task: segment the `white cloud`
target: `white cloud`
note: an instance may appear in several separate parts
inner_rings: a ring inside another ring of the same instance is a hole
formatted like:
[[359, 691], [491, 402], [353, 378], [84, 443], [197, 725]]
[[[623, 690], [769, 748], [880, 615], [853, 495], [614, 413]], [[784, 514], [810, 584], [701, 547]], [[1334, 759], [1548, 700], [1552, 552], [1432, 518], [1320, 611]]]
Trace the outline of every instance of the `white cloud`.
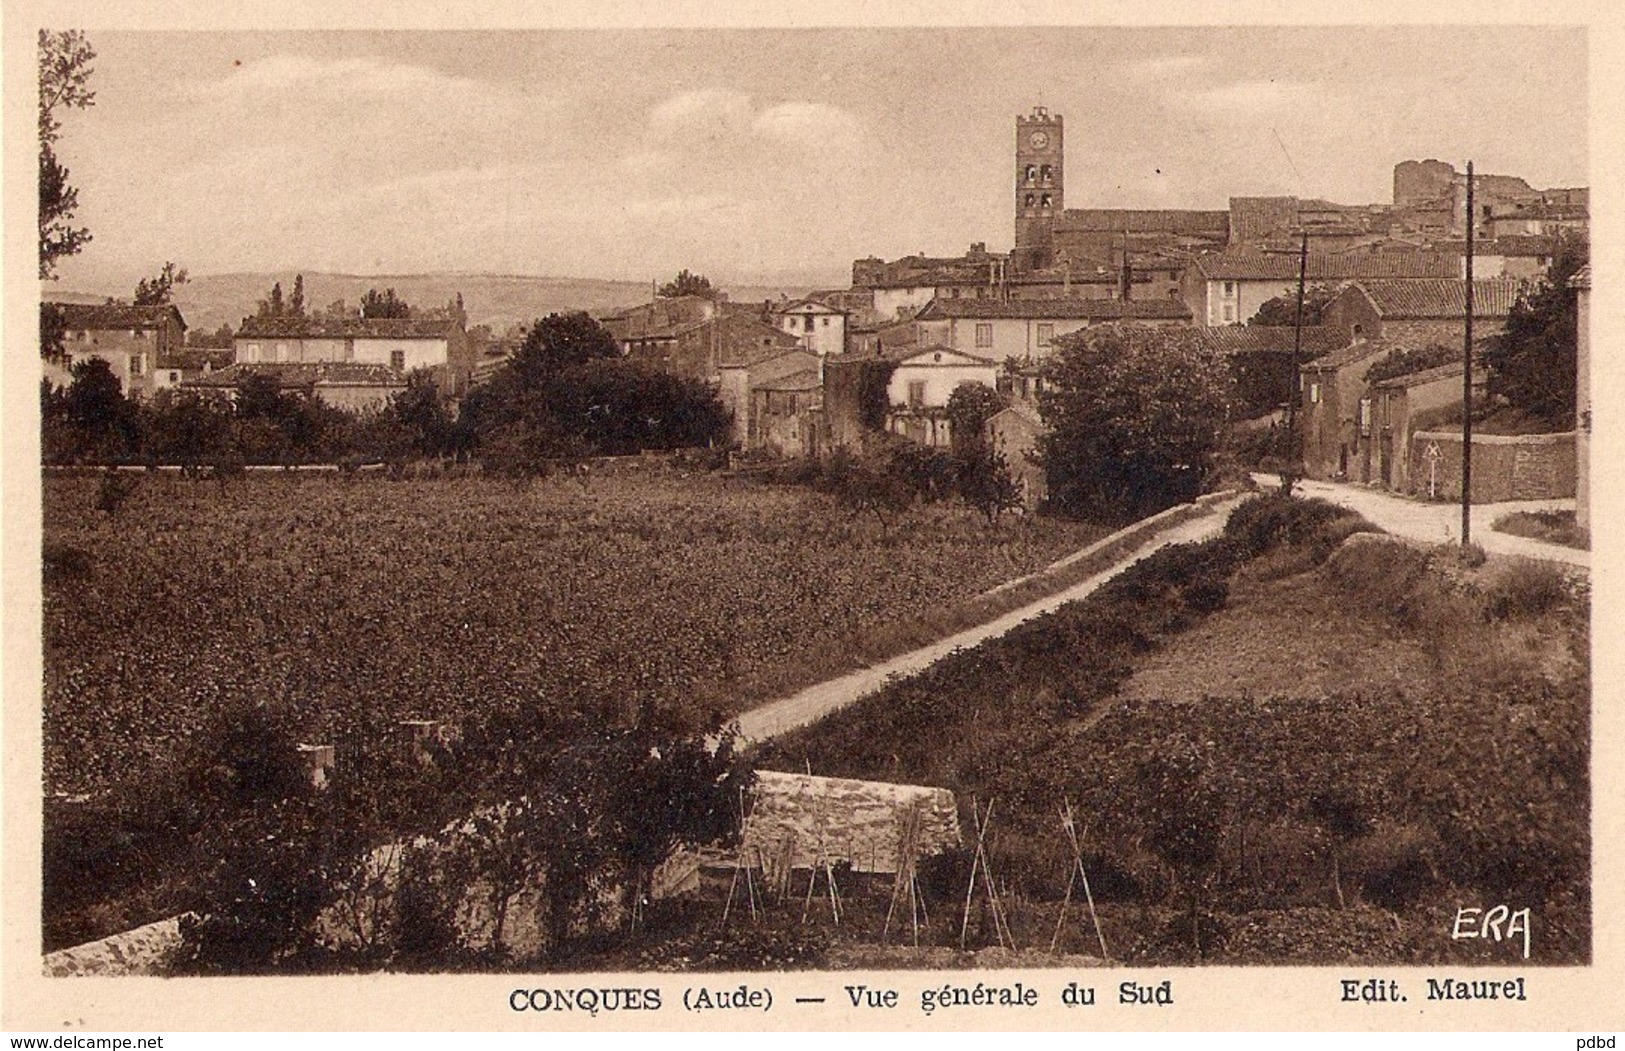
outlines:
[[489, 115], [517, 115], [523, 100], [502, 84], [444, 73], [429, 67], [363, 55], [334, 58], [318, 58], [305, 55], [286, 54], [251, 60], [221, 79], [186, 82], [181, 89], [188, 98], [240, 105], [281, 104], [291, 98], [312, 98], [328, 105], [342, 101], [385, 102], [407, 107], [432, 106], [442, 111], [452, 109]]
[[750, 95], [725, 89], [707, 88], [680, 93], [663, 101], [650, 112], [649, 123], [657, 134], [690, 134], [715, 135], [719, 133], [739, 131], [748, 126], [752, 108]]
[[861, 140], [863, 128], [857, 117], [845, 110], [827, 104], [814, 102], [786, 102], [772, 107], [758, 114], [752, 122], [752, 129], [764, 137], [792, 146], [810, 148], [855, 148]]

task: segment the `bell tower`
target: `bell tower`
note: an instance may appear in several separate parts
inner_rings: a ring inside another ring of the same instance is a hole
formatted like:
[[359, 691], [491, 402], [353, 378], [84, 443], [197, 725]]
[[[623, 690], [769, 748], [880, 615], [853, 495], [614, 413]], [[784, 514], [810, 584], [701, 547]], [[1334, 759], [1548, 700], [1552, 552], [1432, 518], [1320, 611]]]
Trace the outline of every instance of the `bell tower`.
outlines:
[[1030, 115], [1017, 117], [1016, 130], [1015, 229], [1015, 254], [1028, 269], [1053, 265], [1053, 222], [1064, 209], [1064, 188], [1063, 169], [1064, 149], [1062, 116], [1051, 114], [1042, 106], [1035, 106]]

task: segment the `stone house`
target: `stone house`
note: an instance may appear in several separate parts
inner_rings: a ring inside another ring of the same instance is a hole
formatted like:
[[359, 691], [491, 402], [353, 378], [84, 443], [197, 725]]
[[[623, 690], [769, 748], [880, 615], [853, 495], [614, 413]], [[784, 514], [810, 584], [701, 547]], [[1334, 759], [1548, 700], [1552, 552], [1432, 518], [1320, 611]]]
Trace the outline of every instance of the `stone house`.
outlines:
[[741, 363], [799, 348], [801, 341], [752, 313], [739, 312], [720, 314], [673, 328], [670, 340], [658, 342], [639, 340], [632, 343], [631, 360], [677, 375], [709, 383], [719, 382], [723, 365]]
[[786, 458], [817, 455], [824, 445], [821, 437], [822, 401], [822, 373], [816, 359], [811, 367], [758, 382], [750, 388], [748, 416], [749, 431], [748, 446]]
[[[307, 317], [294, 316], [245, 318], [233, 340], [238, 365], [343, 364], [384, 367], [403, 379], [408, 372], [425, 369], [433, 374], [442, 391], [451, 396], [464, 392], [471, 381], [479, 351], [468, 337], [460, 317], [437, 313], [407, 318]], [[362, 370], [330, 370], [330, 375], [363, 375]]]
[[55, 313], [63, 329], [62, 358], [43, 362], [46, 378], [58, 386], [71, 382], [71, 367], [74, 362], [95, 358], [105, 361], [120, 384], [121, 393], [134, 397], [145, 396], [155, 388], [151, 374], [161, 356], [166, 359], [184, 347], [187, 325], [179, 310], [172, 304], [137, 306], [121, 303], [92, 304], [49, 302], [42, 304], [42, 322], [46, 311]]
[[186, 381], [206, 376], [215, 371], [232, 365], [235, 361], [235, 352], [231, 347], [220, 348], [190, 346], [170, 351], [158, 356], [150, 375], [150, 389], [154, 391], [179, 388]]
[[1030, 361], [1049, 357], [1059, 337], [1092, 325], [1126, 320], [1155, 325], [1189, 324], [1190, 314], [1184, 304], [1176, 300], [1095, 299], [967, 300], [934, 300], [915, 319], [920, 344], [940, 346], [998, 362], [1009, 360]]
[[992, 359], [959, 351], [944, 345], [931, 345], [897, 361], [887, 387], [888, 418], [886, 430], [929, 446], [946, 447], [950, 445], [950, 427], [945, 410], [953, 390], [963, 383], [974, 382], [997, 388], [999, 365]]
[[1245, 417], [1256, 417], [1285, 408], [1293, 389], [1295, 352], [1301, 354], [1299, 360], [1317, 358], [1341, 348], [1349, 342], [1345, 334], [1328, 326], [1303, 326], [1301, 338], [1293, 326], [1236, 326], [1208, 327], [1200, 329], [1201, 342], [1224, 357], [1235, 381], [1239, 412]]
[[[1372, 383], [1358, 410], [1359, 428], [1358, 479], [1399, 492], [1416, 493], [1420, 484], [1426, 492], [1427, 478], [1412, 478], [1411, 450], [1415, 433], [1434, 428], [1452, 417], [1459, 419], [1462, 407], [1463, 365], [1458, 361]], [[1474, 390], [1482, 392], [1485, 375], [1475, 369]]]
[[[742, 449], [755, 450], [764, 448], [764, 435], [758, 410], [770, 409], [782, 413], [788, 403], [786, 398], [756, 399], [752, 393], [810, 371], [819, 379], [820, 361], [817, 355], [794, 346], [767, 350], [753, 357], [726, 361], [719, 368], [718, 397], [733, 418], [733, 439]], [[775, 335], [784, 335], [768, 326]], [[804, 399], [810, 408], [811, 399]]]
[[284, 393], [294, 393], [316, 398], [340, 408], [360, 412], [381, 409], [391, 396], [407, 389], [406, 373], [388, 365], [357, 361], [311, 361], [307, 362], [241, 362], [183, 382], [181, 389], [218, 392], [234, 399], [244, 383], [255, 377], [271, 377]]
[[[1460, 345], [1464, 339], [1465, 281], [1454, 278], [1427, 280], [1360, 280], [1347, 285], [1322, 312], [1322, 324], [1344, 330], [1352, 339], [1382, 339], [1420, 350], [1436, 344]], [[1474, 338], [1487, 336], [1501, 331], [1524, 282], [1503, 278], [1474, 280]]]
[[794, 301], [774, 306], [770, 316], [773, 324], [785, 333], [794, 336], [802, 347], [822, 357], [844, 353], [846, 349], [846, 335], [847, 312], [811, 298]]
[[687, 295], [665, 298], [657, 297], [649, 302], [600, 316], [598, 320], [616, 341], [624, 356], [635, 357], [640, 353], [663, 353], [667, 343], [675, 344], [675, 330], [718, 315], [721, 311], [720, 301], [707, 297]]
[[1309, 477], [1320, 479], [1345, 479], [1358, 469], [1361, 431], [1367, 422], [1360, 413], [1368, 372], [1375, 363], [1397, 347], [1383, 340], [1360, 339], [1304, 364], [1300, 370], [1300, 409], [1298, 421], [1304, 467]]
[[1045, 470], [1033, 463], [1031, 457], [1038, 447], [1039, 440], [1048, 430], [1035, 404], [1027, 401], [1016, 401], [989, 417], [986, 423], [987, 438], [992, 449], [1003, 454], [1010, 474], [1020, 489], [1024, 506], [1033, 510], [1047, 498], [1047, 482]]
[[[1191, 312], [1201, 325], [1215, 326], [1246, 323], [1271, 298], [1295, 294], [1300, 268], [1299, 252], [1263, 252], [1251, 248], [1195, 256], [1186, 277], [1185, 296]], [[1406, 251], [1359, 251], [1342, 253], [1311, 252], [1304, 264], [1306, 284], [1315, 285], [1372, 279], [1393, 280], [1449, 279], [1459, 277], [1459, 257], [1446, 253]]]

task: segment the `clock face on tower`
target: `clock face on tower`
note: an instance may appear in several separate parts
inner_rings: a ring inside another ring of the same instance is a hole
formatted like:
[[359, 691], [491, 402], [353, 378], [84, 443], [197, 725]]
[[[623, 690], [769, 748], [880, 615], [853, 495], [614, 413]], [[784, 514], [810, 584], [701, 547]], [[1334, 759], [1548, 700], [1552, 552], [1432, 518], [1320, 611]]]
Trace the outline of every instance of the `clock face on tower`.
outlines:
[[1047, 132], [1039, 130], [1031, 133], [1029, 137], [1029, 142], [1032, 148], [1040, 150], [1047, 148], [1050, 142], [1050, 138]]

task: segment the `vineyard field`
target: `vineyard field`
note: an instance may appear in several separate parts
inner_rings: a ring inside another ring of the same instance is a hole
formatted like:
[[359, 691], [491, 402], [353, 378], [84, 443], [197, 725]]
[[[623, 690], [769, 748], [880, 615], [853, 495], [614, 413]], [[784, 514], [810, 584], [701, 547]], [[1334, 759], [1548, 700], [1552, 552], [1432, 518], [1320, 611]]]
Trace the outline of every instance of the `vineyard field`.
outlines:
[[940, 612], [1099, 538], [1101, 529], [1049, 519], [1009, 521], [991, 530], [976, 513], [948, 504], [920, 507], [885, 531], [805, 489], [757, 487], [718, 476], [648, 470], [589, 481], [550, 479], [523, 488], [470, 476], [409, 480], [271, 474], [220, 483], [149, 475], [114, 517], [97, 509], [98, 478], [51, 476], [44, 481], [44, 759], [47, 792], [98, 793], [169, 760], [208, 714], [231, 705], [267, 704], [294, 713], [309, 741], [375, 733], [404, 719], [455, 720], [485, 703], [516, 701], [546, 705], [609, 697], [630, 709], [652, 701], [708, 718], [841, 671], [866, 642], [908, 620]]

